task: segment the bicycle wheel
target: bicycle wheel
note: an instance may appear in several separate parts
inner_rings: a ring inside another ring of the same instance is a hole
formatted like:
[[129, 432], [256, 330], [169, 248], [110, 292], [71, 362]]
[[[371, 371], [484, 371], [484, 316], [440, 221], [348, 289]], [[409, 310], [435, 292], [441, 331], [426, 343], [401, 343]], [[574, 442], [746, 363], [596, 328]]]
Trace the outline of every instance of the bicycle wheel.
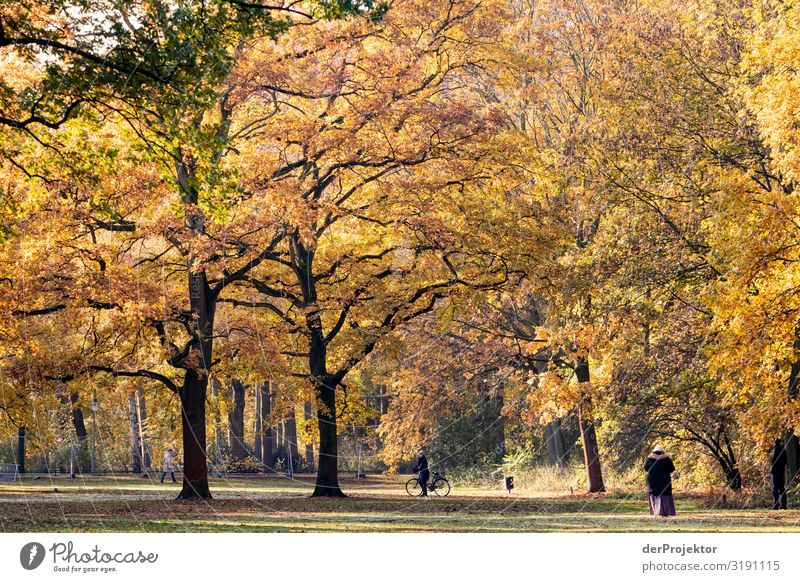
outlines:
[[437, 494], [435, 495], [443, 497], [448, 495], [450, 491], [450, 485], [448, 481], [444, 478], [439, 478], [434, 481], [432, 489]]
[[408, 494], [412, 496], [419, 496], [422, 494], [422, 490], [420, 486], [417, 478], [412, 478], [406, 483], [405, 488]]

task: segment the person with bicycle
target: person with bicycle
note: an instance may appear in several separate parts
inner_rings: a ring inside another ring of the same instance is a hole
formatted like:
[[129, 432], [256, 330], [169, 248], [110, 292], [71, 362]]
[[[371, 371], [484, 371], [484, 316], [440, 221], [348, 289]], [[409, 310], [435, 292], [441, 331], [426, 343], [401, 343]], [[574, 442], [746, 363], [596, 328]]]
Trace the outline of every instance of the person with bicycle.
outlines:
[[414, 472], [419, 472], [418, 481], [422, 489], [421, 496], [427, 496], [428, 482], [430, 475], [428, 465], [428, 461], [423, 450], [420, 450], [418, 454], [418, 462], [413, 468]]

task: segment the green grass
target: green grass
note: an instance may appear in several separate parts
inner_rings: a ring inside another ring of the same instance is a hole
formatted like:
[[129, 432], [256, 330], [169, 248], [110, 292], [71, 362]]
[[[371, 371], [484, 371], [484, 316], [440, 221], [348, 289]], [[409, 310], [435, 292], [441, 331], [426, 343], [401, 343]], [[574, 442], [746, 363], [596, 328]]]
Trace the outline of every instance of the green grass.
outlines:
[[703, 506], [700, 496], [676, 495], [677, 518], [659, 519], [649, 518], [644, 494], [619, 491], [603, 495], [573, 495], [553, 493], [516, 492], [511, 496], [494, 488], [455, 485], [448, 498], [410, 498], [402, 488], [408, 476], [370, 478], [365, 480], [342, 479], [348, 499], [310, 499], [313, 482], [306, 477], [291, 481], [280, 477], [234, 477], [210, 480], [214, 501], [175, 501], [179, 485], [126, 476], [117, 478], [25, 478], [22, 483], [0, 482], [0, 531], [83, 532], [87, 531], [132, 532], [466, 532], [635, 532], [658, 531], [693, 532], [800, 532], [800, 510], [774, 512], [761, 509], [711, 509]]

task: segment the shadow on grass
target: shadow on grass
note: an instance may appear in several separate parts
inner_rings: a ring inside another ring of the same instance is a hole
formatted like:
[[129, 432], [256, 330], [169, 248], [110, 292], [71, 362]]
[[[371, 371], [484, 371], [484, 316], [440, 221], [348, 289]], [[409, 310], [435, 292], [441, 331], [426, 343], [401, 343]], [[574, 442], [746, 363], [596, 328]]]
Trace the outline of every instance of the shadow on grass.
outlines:
[[645, 498], [642, 493], [568, 496], [508, 496], [499, 491], [455, 486], [449, 498], [411, 498], [401, 490], [405, 477], [378, 477], [359, 481], [343, 479], [343, 485], [350, 497], [342, 499], [308, 498], [313, 486], [313, 479], [288, 480], [281, 478], [233, 477], [212, 480], [213, 501], [175, 501], [179, 486], [133, 477], [40, 480], [0, 484], [0, 532], [76, 532], [97, 531], [120, 532], [526, 532], [635, 532], [658, 531], [707, 532], [800, 532], [800, 511], [775, 512], [756, 509], [718, 509], [702, 507], [699, 497], [676, 497], [678, 517], [666, 520], [649, 518]]

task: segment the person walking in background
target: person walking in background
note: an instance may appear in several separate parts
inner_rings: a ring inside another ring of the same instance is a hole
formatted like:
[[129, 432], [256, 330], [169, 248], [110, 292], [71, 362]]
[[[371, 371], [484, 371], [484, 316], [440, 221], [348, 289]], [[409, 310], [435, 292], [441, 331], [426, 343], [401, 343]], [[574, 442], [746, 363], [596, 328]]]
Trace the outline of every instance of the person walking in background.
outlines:
[[427, 484], [430, 474], [428, 467], [428, 462], [423, 450], [420, 450], [418, 456], [418, 463], [414, 466], [413, 471], [419, 471], [418, 482], [422, 488], [421, 496], [427, 496]]
[[787, 509], [787, 499], [785, 483], [785, 473], [788, 459], [786, 451], [781, 439], [776, 439], [769, 458], [770, 462], [771, 486], [773, 501], [772, 510]]
[[162, 470], [161, 483], [163, 483], [167, 473], [170, 473], [173, 482], [177, 482], [174, 474], [173, 453], [172, 449], [170, 447], [165, 453], [164, 457]]
[[647, 487], [649, 499], [650, 514], [655, 517], [662, 516], [666, 517], [676, 515], [672, 491], [671, 475], [675, 470], [673, 462], [662, 446], [656, 446], [647, 458], [644, 465], [644, 469], [647, 473]]

